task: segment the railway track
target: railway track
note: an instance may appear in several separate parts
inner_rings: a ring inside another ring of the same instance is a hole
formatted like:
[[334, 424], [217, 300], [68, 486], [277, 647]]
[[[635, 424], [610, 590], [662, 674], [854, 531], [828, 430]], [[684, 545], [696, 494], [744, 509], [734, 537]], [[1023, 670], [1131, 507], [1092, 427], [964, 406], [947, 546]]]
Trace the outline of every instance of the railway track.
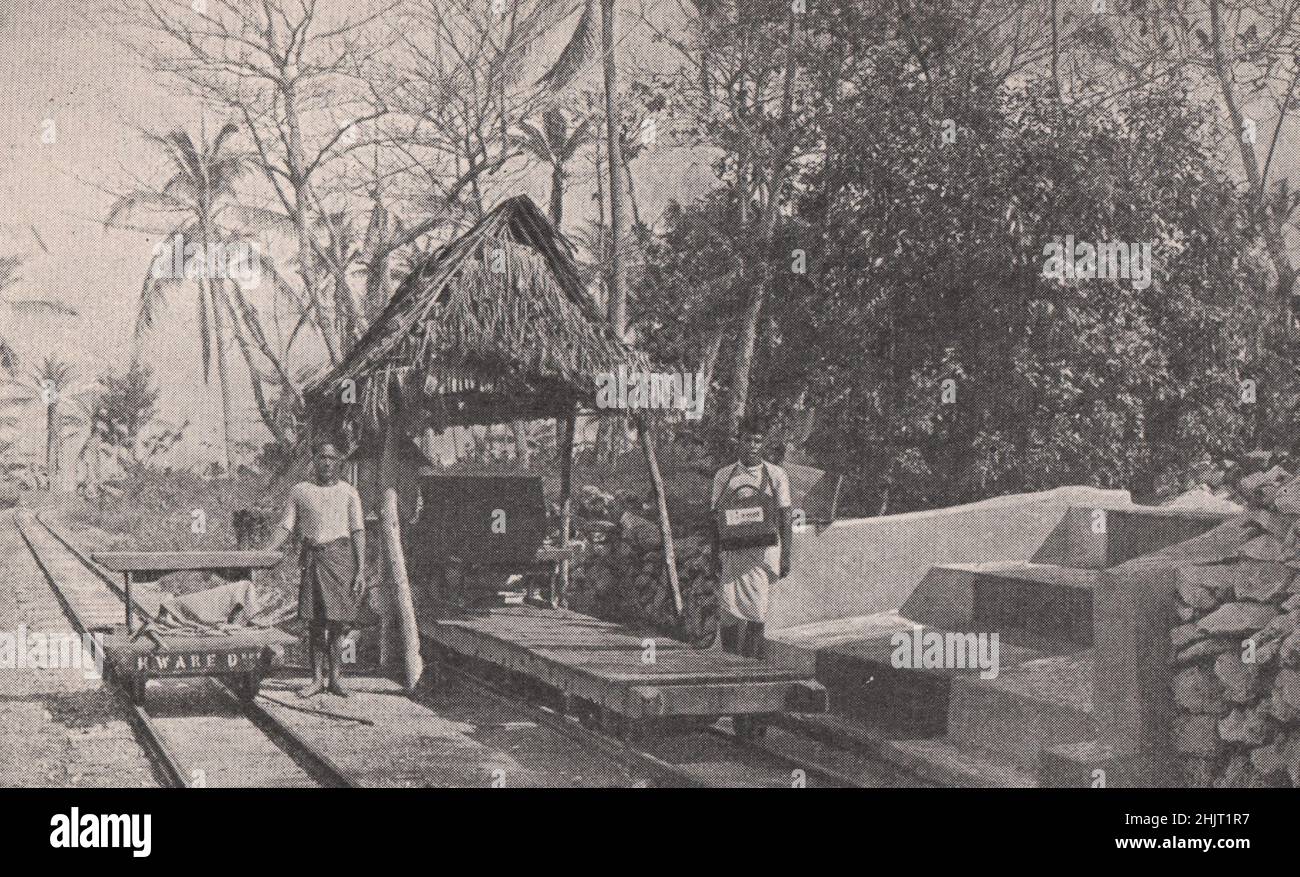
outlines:
[[[923, 781], [886, 762], [821, 744], [774, 727], [767, 742], [742, 741], [723, 724], [645, 736], [606, 727], [591, 713], [537, 693], [492, 666], [475, 667], [440, 651], [435, 652], [437, 685], [454, 689], [456, 699], [490, 703], [553, 730], [625, 771], [635, 784], [671, 787], [868, 787], [925, 785]], [[162, 785], [177, 787], [210, 786], [291, 787], [313, 786], [350, 787], [360, 785], [326, 755], [256, 700], [246, 700], [215, 678], [154, 679], [146, 704], [135, 703], [122, 688], [114, 686]], [[121, 619], [124, 594], [119, 584], [59, 531], [37, 515], [17, 511], [14, 522], [72, 622], [82, 633]]]
[[[878, 759], [868, 759], [839, 749], [836, 766], [819, 759], [791, 755], [769, 742], [745, 741], [719, 725], [688, 729], [665, 735], [644, 735], [610, 732], [579, 710], [546, 703], [515, 686], [499, 672], [493, 681], [472, 669], [450, 662], [454, 658], [435, 647], [438, 684], [454, 684], [523, 712], [536, 721], [602, 753], [635, 774], [646, 776], [660, 786], [712, 788], [754, 787], [865, 788], [927, 785], [920, 779]], [[772, 728], [773, 736], [786, 733]], [[824, 755], [832, 747], [819, 747]]]
[[[150, 760], [159, 783], [171, 787], [219, 786], [354, 787], [355, 780], [257, 702], [242, 699], [221, 681], [205, 677], [157, 681], [146, 704], [136, 703], [119, 685], [113, 687]], [[78, 633], [86, 635], [109, 620], [120, 620], [125, 596], [119, 586], [79, 549], [38, 516], [20, 511], [13, 516], [19, 532]]]

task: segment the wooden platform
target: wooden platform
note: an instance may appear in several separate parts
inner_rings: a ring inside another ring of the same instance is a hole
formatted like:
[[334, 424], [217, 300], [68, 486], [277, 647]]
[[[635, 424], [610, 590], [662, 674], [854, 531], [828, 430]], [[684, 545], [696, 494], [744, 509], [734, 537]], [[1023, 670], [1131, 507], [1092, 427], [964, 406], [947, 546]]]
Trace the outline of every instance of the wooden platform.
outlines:
[[725, 716], [795, 712], [823, 712], [826, 708], [826, 690], [804, 673], [713, 650], [698, 650], [670, 638], [638, 636], [617, 625], [567, 611], [525, 605], [493, 608], [485, 614], [451, 619], [423, 619], [420, 626], [422, 635], [444, 649], [519, 673], [572, 697], [581, 698], [632, 720], [677, 716]]
[[100, 565], [117, 572], [145, 573], [170, 573], [184, 571], [205, 571], [225, 569], [253, 570], [274, 567], [285, 559], [285, 555], [278, 552], [245, 550], [211, 551], [161, 552], [95, 552], [91, 558]]

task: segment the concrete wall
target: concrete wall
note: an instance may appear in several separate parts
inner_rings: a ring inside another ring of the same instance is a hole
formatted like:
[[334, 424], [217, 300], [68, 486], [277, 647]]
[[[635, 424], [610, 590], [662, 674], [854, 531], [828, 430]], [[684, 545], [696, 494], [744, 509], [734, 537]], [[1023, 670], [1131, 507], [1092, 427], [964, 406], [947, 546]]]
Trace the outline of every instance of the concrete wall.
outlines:
[[791, 574], [775, 586], [769, 611], [769, 630], [897, 610], [934, 565], [998, 560], [1023, 561], [1032, 559], [1063, 519], [1068, 506], [1121, 507], [1130, 504], [1129, 492], [1079, 486], [1000, 497], [966, 505], [913, 513], [839, 521], [818, 531], [811, 526], [794, 537]]
[[1173, 713], [1170, 631], [1178, 622], [1175, 617], [1174, 570], [1183, 564], [1216, 564], [1232, 556], [1249, 535], [1241, 519], [1233, 519], [1195, 538], [1103, 571], [1094, 596], [1095, 671], [1093, 704], [1099, 731], [1099, 741], [1111, 756], [1127, 764], [1126, 775], [1108, 779], [1109, 786], [1157, 786], [1178, 785], [1169, 738]]

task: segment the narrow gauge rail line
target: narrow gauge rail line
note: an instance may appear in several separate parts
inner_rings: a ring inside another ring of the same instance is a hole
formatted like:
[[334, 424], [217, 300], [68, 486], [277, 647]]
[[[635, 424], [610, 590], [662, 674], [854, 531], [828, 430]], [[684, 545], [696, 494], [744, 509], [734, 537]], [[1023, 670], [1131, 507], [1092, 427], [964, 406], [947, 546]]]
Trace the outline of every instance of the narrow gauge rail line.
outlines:
[[[219, 716], [196, 714], [172, 707], [171, 714], [133, 701], [119, 685], [112, 685], [151, 761], [160, 784], [174, 788], [208, 783], [209, 777], [222, 781], [252, 778], [262, 785], [356, 787], [356, 781], [261, 705], [240, 698], [220, 680], [200, 677], [176, 681], [161, 693], [163, 699], [179, 693], [203, 706], [219, 706], [225, 711]], [[78, 633], [88, 634], [96, 625], [86, 618], [86, 605], [76, 605], [88, 597], [112, 596], [120, 605], [126, 597], [118, 584], [38, 514], [34, 516], [41, 529], [35, 531], [24, 513], [14, 512], [15, 525]], [[104, 588], [99, 594], [70, 595], [56, 572], [54, 550], [65, 552], [93, 575]], [[45, 541], [46, 534], [58, 544]], [[231, 757], [221, 758], [221, 750]], [[102, 664], [103, 654], [95, 655]]]
[[[546, 706], [488, 680], [466, 668], [451, 664], [440, 653], [437, 668], [438, 677], [520, 713], [592, 750], [609, 761], [664, 785], [695, 787], [791, 786], [798, 775], [809, 787], [870, 787], [874, 785], [828, 766], [787, 755], [763, 743], [746, 742], [715, 726], [662, 737], [615, 736], [581, 721], [577, 716]], [[249, 747], [265, 749], [267, 739], [297, 766], [268, 777], [265, 765], [259, 770], [263, 785], [313, 785], [354, 787], [355, 780], [262, 705], [242, 699], [219, 680], [186, 680], [192, 690], [197, 681], [203, 689], [185, 693], [191, 699], [198, 695], [229, 709], [246, 724], [240, 735], [257, 733], [259, 739], [229, 747], [241, 752], [241, 760], [247, 762]], [[198, 721], [193, 716], [152, 714], [114, 685], [164, 786], [191, 786], [194, 766], [180, 751], [195, 745], [185, 721]], [[120, 585], [40, 515], [35, 515], [39, 536], [46, 534], [90, 572], [120, 602], [126, 598]], [[86, 625], [40, 550], [21, 515], [14, 515], [19, 530], [69, 616], [82, 633]], [[885, 777], [907, 776], [909, 784], [917, 781], [894, 765], [869, 757], [870, 771]], [[233, 735], [224, 727], [218, 735], [228, 747]], [[198, 750], [211, 761], [211, 747]]]
[[[855, 788], [873, 786], [831, 767], [794, 758], [761, 743], [745, 741], [716, 726], [691, 730], [663, 737], [616, 736], [587, 724], [571, 713], [547, 706], [481, 677], [470, 669], [450, 663], [439, 646], [436, 672], [440, 681], [446, 680], [530, 715], [533, 719], [595, 749], [633, 771], [641, 772], [666, 785], [705, 788], [729, 788], [739, 786], [791, 787], [798, 778], [809, 787]], [[870, 768], [895, 779], [903, 774], [897, 767], [873, 758]]]

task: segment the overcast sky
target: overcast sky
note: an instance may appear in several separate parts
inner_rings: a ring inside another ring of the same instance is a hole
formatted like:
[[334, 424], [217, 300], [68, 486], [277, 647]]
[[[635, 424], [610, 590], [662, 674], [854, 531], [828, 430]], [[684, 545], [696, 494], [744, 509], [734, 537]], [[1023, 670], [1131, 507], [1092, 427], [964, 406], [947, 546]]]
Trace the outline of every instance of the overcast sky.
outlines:
[[[0, 302], [0, 330], [30, 364], [53, 352], [78, 364], [83, 381], [90, 382], [108, 366], [130, 361], [136, 300], [157, 240], [139, 232], [105, 229], [101, 222], [113, 198], [97, 186], [116, 192], [128, 187], [129, 173], [152, 179], [163, 162], [139, 137], [139, 128], [162, 133], [180, 124], [197, 131], [201, 112], [195, 101], [182, 96], [113, 40], [103, 16], [105, 0], [38, 0], [24, 4], [0, 0], [0, 191], [0, 254], [25, 254], [21, 283], [7, 292], [9, 297], [57, 299], [77, 308], [80, 317], [17, 317]], [[143, 358], [154, 366], [162, 393], [162, 417], [176, 423], [188, 418], [193, 423], [174, 461], [181, 465], [220, 457], [219, 400], [215, 390], [202, 384], [192, 292], [185, 291], [141, 349]], [[707, 186], [712, 176], [706, 160], [644, 154], [634, 168], [643, 219], [657, 216], [669, 196], [684, 197]], [[238, 438], [264, 440], [238, 352], [231, 350], [232, 377], [237, 382]], [[590, 191], [574, 190], [566, 201], [567, 217], [595, 214]], [[550, 175], [543, 170], [521, 183], [544, 207]], [[40, 425], [33, 422], [21, 445], [33, 453], [40, 447]], [[56, 139], [52, 144], [41, 140], [51, 121]], [[213, 131], [222, 119], [208, 112], [208, 131]]]
[[[58, 299], [78, 309], [79, 318], [43, 317], [17, 320], [5, 309], [1, 330], [29, 363], [51, 352], [78, 363], [83, 381], [90, 381], [107, 366], [129, 362], [136, 297], [152, 256], [153, 242], [140, 233], [104, 229], [101, 222], [113, 198], [95, 186], [113, 187], [124, 182], [123, 167], [139, 172], [160, 162], [142, 143], [136, 129], [164, 130], [195, 117], [194, 105], [169, 93], [98, 27], [97, 0], [89, 0], [85, 19], [71, 3], [55, 1], [19, 4], [4, 0], [0, 15], [0, 147], [5, 160], [0, 165], [0, 251], [27, 255], [20, 284], [7, 293], [12, 297]], [[177, 305], [159, 329], [160, 342], [146, 345], [146, 359], [155, 367], [163, 393], [164, 416], [177, 421], [192, 418], [191, 452], [203, 455], [201, 442], [216, 438], [216, 394], [204, 392], [194, 349], [197, 337], [189, 309]], [[54, 143], [42, 142], [49, 120], [53, 122]]]

